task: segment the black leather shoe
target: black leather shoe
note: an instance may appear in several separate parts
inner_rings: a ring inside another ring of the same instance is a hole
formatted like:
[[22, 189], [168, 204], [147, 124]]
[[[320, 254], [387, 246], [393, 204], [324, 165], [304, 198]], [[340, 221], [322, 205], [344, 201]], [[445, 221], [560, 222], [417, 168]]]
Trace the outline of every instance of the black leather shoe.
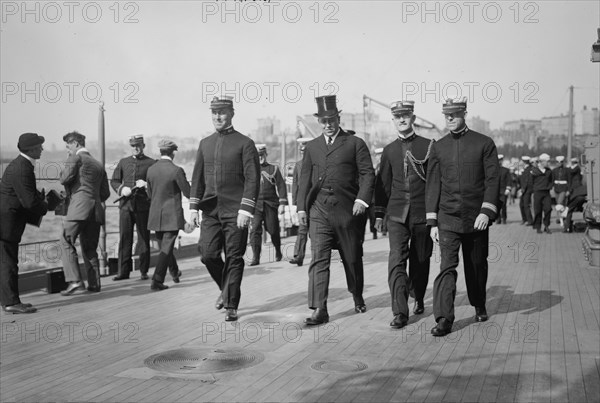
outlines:
[[475, 308], [476, 312], [476, 321], [479, 322], [483, 322], [488, 320], [488, 315], [485, 307], [477, 307]]
[[129, 279], [129, 276], [115, 276], [113, 279], [113, 281], [117, 281]]
[[75, 291], [85, 289], [85, 285], [81, 282], [71, 282], [67, 288], [66, 290], [61, 291], [61, 295], [66, 296], [72, 295]]
[[87, 289], [88, 292], [100, 292], [101, 288], [100, 286], [88, 286]]
[[365, 313], [367, 310], [367, 308], [365, 304], [360, 304], [362, 305], [355, 305], [355, 309], [354, 307], [355, 313]]
[[249, 264], [249, 266], [255, 266], [260, 264], [259, 260], [252, 260]]
[[140, 277], [140, 280], [148, 280], [149, 278], [148, 274], [144, 273], [142, 273]]
[[531, 226], [534, 224], [527, 222], [529, 223], [524, 224], [527, 226]]
[[537, 229], [536, 233], [537, 231], [537, 234], [541, 234], [544, 232], [540, 229]]
[[216, 301], [215, 306], [215, 307], [217, 310], [221, 310], [224, 306], [223, 300], [221, 295], [220, 294]]
[[311, 317], [305, 319], [305, 324], [310, 326], [311, 325], [318, 325], [329, 322], [329, 316], [327, 310], [323, 308], [318, 308], [313, 311], [313, 313]]
[[28, 306], [25, 305], [27, 304], [19, 303], [19, 304], [8, 306], [3, 307], [3, 310], [8, 313], [17, 314], [24, 314], [33, 313], [37, 311], [37, 308], [34, 307], [27, 303]]
[[355, 306], [354, 311], [355, 309], [355, 313], [365, 313], [367, 310], [366, 305], [362, 296], [358, 296], [353, 294], [353, 297]]
[[424, 312], [424, 305], [423, 300], [415, 300], [414, 306], [413, 309], [413, 313], [416, 315], [423, 314]]
[[407, 320], [401, 317], [403, 316], [399, 315], [396, 315], [392, 321], [390, 323], [390, 327], [397, 329], [400, 329], [406, 326], [407, 324]]
[[436, 337], [441, 337], [451, 333], [452, 323], [446, 319], [442, 317], [438, 322], [436, 326], [431, 330], [431, 334]]
[[547, 227], [545, 227], [544, 230], [545, 233], [550, 234], [552, 233], [550, 229]]
[[159, 291], [168, 289], [169, 288], [168, 286], [154, 280], [153, 279], [151, 286], [151, 290], [155, 291]]
[[279, 251], [277, 252], [276, 253], [276, 261], [278, 262], [282, 260], [282, 256], [283, 257], [281, 252]]
[[173, 276], [173, 282], [175, 283], [179, 283], [180, 281], [180, 277], [182, 276], [182, 272], [179, 270], [176, 276]]
[[294, 258], [289, 261], [290, 264], [297, 264], [298, 266], [302, 266], [303, 264], [303, 260], [296, 258]]
[[225, 318], [225, 321], [237, 321], [238, 319], [237, 309], [228, 308], [227, 311]]

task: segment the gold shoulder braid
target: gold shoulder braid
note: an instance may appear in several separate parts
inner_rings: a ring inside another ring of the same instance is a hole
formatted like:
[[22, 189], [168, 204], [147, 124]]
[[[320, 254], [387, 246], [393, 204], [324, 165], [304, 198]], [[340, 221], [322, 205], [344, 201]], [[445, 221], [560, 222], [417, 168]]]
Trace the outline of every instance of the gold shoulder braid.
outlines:
[[427, 161], [430, 155], [431, 148], [434, 140], [430, 140], [425, 158], [422, 160], [417, 160], [414, 156], [410, 150], [407, 150], [404, 160], [404, 169], [405, 177], [409, 176], [408, 175], [408, 161], [411, 165], [416, 174], [418, 175], [421, 180], [426, 181], [426, 173], [424, 167], [424, 165]]

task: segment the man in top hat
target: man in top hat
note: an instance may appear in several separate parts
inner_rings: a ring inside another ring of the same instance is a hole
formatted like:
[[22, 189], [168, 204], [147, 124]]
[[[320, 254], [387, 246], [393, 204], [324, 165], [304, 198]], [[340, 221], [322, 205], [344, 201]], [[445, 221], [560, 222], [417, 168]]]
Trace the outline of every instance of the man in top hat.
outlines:
[[10, 162], [4, 171], [0, 185], [0, 302], [3, 310], [15, 314], [35, 313], [37, 309], [30, 304], [21, 302], [19, 294], [18, 279], [18, 248], [27, 223], [38, 225], [42, 216], [46, 214], [48, 207], [43, 192], [36, 190], [36, 181], [34, 171], [35, 163], [41, 156], [45, 139], [35, 133], [24, 133], [19, 138], [17, 146], [20, 153], [14, 160]]
[[[193, 172], [190, 199], [191, 220], [193, 225], [197, 225], [199, 221], [198, 210], [202, 211], [201, 231], [199, 243], [201, 258], [220, 290], [220, 294], [215, 305], [217, 309], [227, 308], [225, 321], [235, 321], [239, 318], [237, 312], [241, 294], [241, 284], [244, 267], [244, 255], [246, 250], [248, 234], [248, 227], [253, 217], [260, 188], [260, 167], [258, 153], [252, 140], [234, 129], [232, 123], [234, 113], [233, 100], [227, 97], [214, 97], [211, 103], [212, 120], [216, 131], [200, 141]], [[220, 257], [223, 250], [225, 254], [225, 261]]]
[[500, 188], [499, 203], [498, 208], [499, 212], [496, 219], [496, 223], [501, 224], [506, 224], [507, 218], [507, 212], [506, 210], [508, 201], [508, 197], [511, 191], [510, 175], [510, 170], [503, 165], [504, 154], [499, 154], [498, 159], [500, 171]]
[[[292, 185], [292, 201], [293, 205], [297, 206], [299, 182], [302, 170], [302, 162], [307, 142], [313, 140], [312, 138], [299, 138], [297, 139], [299, 155], [299, 160], [294, 165]], [[297, 264], [298, 266], [302, 266], [304, 261], [306, 245], [308, 237], [308, 226], [301, 223], [299, 223], [297, 236], [294, 249], [294, 256], [289, 262], [292, 264]]]
[[519, 204], [522, 220], [522, 224], [529, 226], [533, 226], [533, 216], [531, 210], [532, 185], [531, 170], [533, 167], [529, 156], [522, 156], [521, 159], [525, 165], [519, 177], [519, 185], [521, 192]]
[[60, 175], [60, 183], [65, 186], [68, 207], [66, 215], [63, 219], [63, 230], [61, 243], [62, 249], [62, 262], [66, 280], [69, 284], [67, 289], [60, 293], [65, 296], [71, 295], [76, 291], [85, 288], [76, 248], [76, 241], [79, 236], [85, 268], [87, 269], [88, 291], [93, 292], [99, 292], [101, 288], [98, 256], [97, 252], [100, 230], [105, 221], [104, 203], [110, 195], [110, 191], [106, 171], [100, 162], [92, 157], [85, 147], [85, 136], [77, 132], [72, 132], [63, 136], [69, 156]]
[[112, 175], [111, 186], [119, 196], [119, 246], [118, 275], [112, 279], [115, 281], [129, 279], [132, 268], [133, 231], [135, 226], [137, 233], [137, 240], [136, 249], [139, 254], [140, 271], [142, 280], [149, 279], [148, 274], [150, 258], [150, 231], [148, 227], [148, 218], [150, 203], [146, 190], [147, 170], [157, 161], [144, 154], [145, 145], [143, 135], [134, 135], [129, 138], [129, 144], [131, 148], [131, 155], [120, 160]]
[[364, 214], [372, 197], [375, 177], [370, 153], [364, 141], [358, 137], [349, 134], [340, 128], [340, 118], [335, 95], [316, 97], [318, 111], [314, 116], [318, 118], [324, 134], [307, 144], [303, 160], [297, 199], [299, 220], [302, 225], [307, 225], [310, 218], [309, 230], [311, 241], [312, 258], [309, 269], [308, 306], [315, 311], [306, 321], [309, 326], [328, 322], [329, 318], [327, 307], [331, 251], [338, 246], [344, 265], [348, 288], [353, 296], [356, 313], [366, 312], [366, 306], [363, 298], [364, 276], [363, 272], [361, 230], [364, 234]]
[[426, 188], [426, 210], [427, 224], [431, 226], [430, 234], [434, 242], [439, 243], [441, 255], [440, 271], [434, 282], [433, 297], [433, 311], [437, 324], [430, 332], [435, 336], [443, 336], [450, 333], [455, 318], [454, 309], [457, 275], [456, 268], [459, 262], [459, 249], [462, 248], [466, 286], [470, 304], [475, 307], [475, 321], [482, 322], [488, 319], [486, 307], [486, 288], [488, 269], [489, 226], [493, 223], [498, 211], [498, 200], [500, 189], [499, 167], [497, 150], [494, 142], [490, 137], [474, 131], [467, 127], [465, 120], [467, 112], [467, 99], [463, 99], [456, 101], [448, 99], [442, 108], [449, 133], [433, 145], [429, 161]]
[[148, 229], [155, 231], [159, 246], [159, 254], [151, 285], [151, 290], [160, 291], [168, 288], [164, 283], [167, 267], [171, 267], [171, 272], [174, 282], [178, 283], [180, 274], [173, 251], [179, 230], [184, 228], [185, 222], [182, 205], [182, 194], [189, 198], [190, 194], [190, 186], [183, 169], [172, 162], [178, 147], [173, 141], [163, 139], [158, 144], [161, 156], [157, 162], [147, 170], [147, 194], [151, 201], [148, 222]]
[[557, 213], [556, 223], [564, 227], [563, 219], [561, 215], [564, 210], [567, 203], [568, 191], [568, 185], [570, 170], [564, 166], [564, 156], [557, 156], [556, 160], [559, 165], [552, 170], [552, 175], [553, 187], [556, 199], [556, 204], [555, 208]]
[[[424, 313], [424, 299], [429, 277], [430, 261], [433, 245], [426, 222], [425, 205], [426, 174], [431, 149], [434, 142], [416, 134], [413, 127], [415, 119], [413, 101], [398, 101], [391, 104], [392, 117], [399, 137], [383, 149], [379, 174], [376, 181], [375, 200], [377, 220], [376, 228], [381, 231], [384, 216], [387, 212], [387, 222], [390, 249], [388, 263], [388, 282], [391, 296], [393, 319], [389, 325], [394, 328], [401, 328], [407, 325], [409, 315], [408, 298], [410, 294], [415, 300], [413, 313], [418, 315]], [[406, 273], [409, 266], [409, 275]]]
[[[548, 166], [550, 158], [548, 154], [544, 153], [539, 156], [539, 163], [531, 169], [531, 173], [533, 185], [534, 228], [538, 234], [545, 233], [551, 234], [551, 230], [549, 228], [552, 209], [550, 191], [553, 187], [552, 172]], [[541, 229], [543, 220], [544, 230]]]
[[250, 242], [253, 253], [253, 258], [249, 266], [257, 266], [260, 262], [263, 228], [263, 223], [266, 230], [269, 234], [275, 250], [275, 260], [279, 262], [282, 258], [280, 233], [279, 216], [284, 213], [284, 209], [287, 204], [287, 188], [281, 172], [277, 166], [267, 162], [267, 148], [266, 144], [256, 144], [261, 170], [260, 191], [255, 210], [250, 233]]

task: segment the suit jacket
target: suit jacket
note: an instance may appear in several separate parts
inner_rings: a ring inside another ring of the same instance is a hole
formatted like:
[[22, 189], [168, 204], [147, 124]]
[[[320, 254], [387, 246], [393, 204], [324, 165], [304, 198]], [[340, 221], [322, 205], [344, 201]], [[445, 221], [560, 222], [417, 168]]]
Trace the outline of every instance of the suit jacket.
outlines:
[[190, 194], [190, 185], [182, 168], [174, 164], [172, 160], [168, 159], [162, 158], [148, 169], [147, 176], [147, 192], [151, 201], [149, 213], [148, 229], [155, 231], [176, 231], [184, 228], [185, 221], [183, 213], [182, 202], [182, 193], [189, 198]]
[[36, 188], [36, 183], [33, 164], [26, 158], [20, 155], [10, 163], [5, 170], [0, 183], [0, 239], [7, 242], [19, 243], [27, 223], [37, 223], [41, 217], [47, 212], [47, 206], [43, 199], [42, 194]]
[[369, 150], [364, 141], [356, 136], [352, 136], [341, 129], [333, 145], [328, 148], [324, 134], [307, 143], [303, 159], [297, 201], [298, 211], [304, 211], [308, 213], [310, 209], [310, 199], [307, 206], [307, 196], [314, 190], [318, 191], [322, 185], [332, 189], [341, 209], [345, 209], [351, 212], [356, 198], [368, 204], [372, 199], [375, 179], [374, 170]]
[[[192, 183], [190, 197], [190, 210], [200, 210], [202, 199], [216, 198], [216, 207], [221, 217], [237, 217], [239, 209], [253, 214], [255, 209], [260, 187], [260, 167], [258, 155], [253, 140], [230, 127], [222, 132], [216, 132], [200, 141], [192, 177]], [[210, 213], [208, 210], [203, 213]]]
[[60, 183], [65, 186], [68, 206], [65, 218], [68, 221], [95, 221], [104, 225], [105, 219], [105, 215], [102, 203], [110, 196], [110, 191], [106, 171], [100, 162], [93, 158], [87, 150], [73, 155], [69, 156], [61, 173], [60, 178]]
[[437, 226], [441, 229], [461, 233], [470, 233], [476, 231], [473, 227], [477, 216], [481, 213], [485, 214], [490, 218], [490, 222], [494, 221], [498, 210], [500, 178], [498, 155], [494, 141], [489, 137], [468, 128], [459, 134], [455, 133], [449, 133], [433, 145], [428, 167], [426, 190], [426, 207], [427, 225]]

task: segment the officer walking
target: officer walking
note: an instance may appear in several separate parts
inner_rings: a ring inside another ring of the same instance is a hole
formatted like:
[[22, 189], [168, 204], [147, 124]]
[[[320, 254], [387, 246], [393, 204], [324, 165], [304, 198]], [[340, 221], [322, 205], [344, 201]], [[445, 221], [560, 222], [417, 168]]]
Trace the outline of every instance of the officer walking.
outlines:
[[[299, 222], [297, 236], [294, 249], [294, 256], [289, 262], [292, 264], [296, 264], [301, 267], [303, 264], [308, 236], [308, 225], [304, 225]], [[300, 159], [295, 164], [293, 172], [292, 193], [292, 202], [296, 207], [298, 204], [297, 199], [298, 195], [299, 181], [302, 169], [302, 161], [306, 147], [306, 143], [313, 139], [307, 138], [297, 138]]]

